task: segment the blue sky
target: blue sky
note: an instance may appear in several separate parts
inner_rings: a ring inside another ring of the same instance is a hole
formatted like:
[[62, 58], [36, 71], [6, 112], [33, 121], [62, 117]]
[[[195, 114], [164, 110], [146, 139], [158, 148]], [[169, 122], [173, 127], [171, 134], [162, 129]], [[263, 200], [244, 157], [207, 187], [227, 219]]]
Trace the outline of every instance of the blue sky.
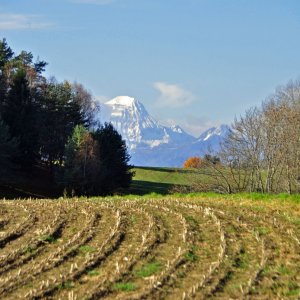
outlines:
[[180, 125], [189, 132], [197, 136], [206, 128], [223, 123], [231, 123], [234, 118], [253, 105], [258, 105], [280, 85], [286, 84], [290, 79], [300, 79], [300, 0], [1, 0], [0, 5], [0, 38], [5, 37], [15, 52], [27, 50], [49, 63], [46, 76], [54, 75], [60, 81], [65, 79], [82, 83], [97, 99], [104, 101], [119, 95], [132, 96], [142, 101], [150, 113], [157, 119], [163, 123]]

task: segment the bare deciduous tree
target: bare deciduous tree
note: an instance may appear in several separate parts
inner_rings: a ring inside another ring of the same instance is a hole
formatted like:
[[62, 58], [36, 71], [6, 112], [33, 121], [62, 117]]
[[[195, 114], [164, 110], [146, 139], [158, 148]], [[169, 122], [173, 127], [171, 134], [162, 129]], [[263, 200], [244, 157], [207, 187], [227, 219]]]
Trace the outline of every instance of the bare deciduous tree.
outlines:
[[218, 155], [221, 160], [221, 164], [217, 166], [207, 163], [207, 169], [204, 173], [210, 177], [211, 189], [230, 193], [235, 192], [247, 191], [252, 192], [256, 191], [270, 193], [286, 192], [291, 193], [300, 191], [300, 81], [291, 82], [284, 87], [278, 88], [275, 93], [264, 102], [260, 108], [255, 107], [246, 111], [244, 115], [234, 121], [231, 132], [222, 144], [221, 150]]

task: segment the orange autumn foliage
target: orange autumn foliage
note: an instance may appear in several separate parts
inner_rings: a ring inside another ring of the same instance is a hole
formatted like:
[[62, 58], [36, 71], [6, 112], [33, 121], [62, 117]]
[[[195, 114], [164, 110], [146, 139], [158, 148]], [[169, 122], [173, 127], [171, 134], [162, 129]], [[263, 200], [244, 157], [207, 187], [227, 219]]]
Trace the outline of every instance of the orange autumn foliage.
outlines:
[[200, 157], [196, 156], [195, 157], [191, 157], [187, 159], [184, 163], [183, 167], [186, 168], [201, 168], [203, 165], [203, 161]]

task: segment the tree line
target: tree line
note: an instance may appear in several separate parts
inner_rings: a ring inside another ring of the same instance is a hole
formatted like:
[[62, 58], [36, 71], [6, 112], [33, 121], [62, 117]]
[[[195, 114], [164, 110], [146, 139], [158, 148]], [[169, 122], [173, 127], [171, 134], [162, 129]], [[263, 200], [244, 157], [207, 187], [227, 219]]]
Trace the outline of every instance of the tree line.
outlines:
[[13, 183], [15, 177], [21, 174], [25, 177], [38, 166], [42, 166], [48, 173], [53, 184], [70, 193], [83, 195], [102, 194], [112, 193], [121, 188], [128, 187], [132, 178], [132, 174], [125, 142], [110, 124], [99, 125], [95, 122], [94, 117], [97, 107], [90, 93], [80, 83], [59, 82], [54, 78], [47, 79], [43, 76], [47, 63], [39, 59], [35, 60], [31, 52], [23, 51], [19, 54], [15, 54], [4, 38], [0, 43], [0, 183], [4, 184], [9, 177]]
[[292, 81], [284, 86], [278, 87], [276, 91], [263, 102], [260, 107], [253, 107], [249, 109], [241, 116], [235, 119], [231, 127], [230, 132], [221, 145], [221, 149], [217, 156], [219, 159], [219, 163], [214, 163], [206, 159], [199, 169], [200, 173], [207, 176], [210, 179], [195, 183], [194, 188], [200, 190], [212, 190], [223, 193], [248, 192], [277, 193], [300, 193], [300, 81]]

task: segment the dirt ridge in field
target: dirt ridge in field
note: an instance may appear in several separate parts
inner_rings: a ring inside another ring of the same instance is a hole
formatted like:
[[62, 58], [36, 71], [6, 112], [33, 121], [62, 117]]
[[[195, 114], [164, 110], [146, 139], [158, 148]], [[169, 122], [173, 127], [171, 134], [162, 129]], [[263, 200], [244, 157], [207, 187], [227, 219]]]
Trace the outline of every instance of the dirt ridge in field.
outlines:
[[148, 199], [120, 199], [17, 200], [0, 202], [0, 295], [1, 299], [156, 299], [300, 299], [300, 206], [294, 203], [275, 201], [254, 201], [242, 199], [233, 201], [206, 197], [179, 199], [171, 197]]

